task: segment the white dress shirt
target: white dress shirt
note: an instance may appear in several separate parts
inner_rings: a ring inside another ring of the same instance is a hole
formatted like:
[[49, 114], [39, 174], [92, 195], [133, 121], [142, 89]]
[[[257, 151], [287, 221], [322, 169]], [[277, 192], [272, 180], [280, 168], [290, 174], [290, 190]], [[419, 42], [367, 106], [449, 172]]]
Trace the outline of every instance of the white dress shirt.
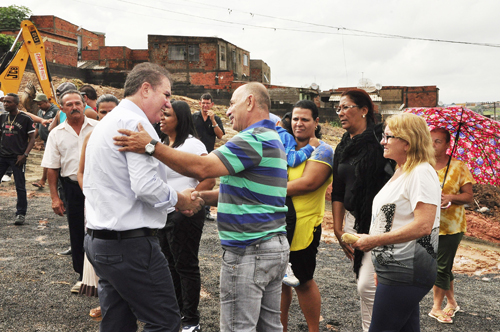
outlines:
[[136, 131], [139, 121], [150, 136], [159, 141], [158, 135], [142, 110], [131, 101], [124, 99], [115, 109], [104, 118], [96, 128], [90, 138], [86, 150], [83, 190], [85, 197], [87, 227], [96, 230], [104, 230], [122, 231], [146, 227], [153, 229], [163, 228], [166, 222], [167, 210], [177, 205], [177, 194], [174, 189], [167, 185], [166, 166], [153, 157], [148, 155], [128, 152], [124, 153], [118, 151], [118, 146], [114, 145], [113, 137], [119, 135], [118, 129], [127, 129]]
[[74, 130], [66, 121], [60, 124], [50, 132], [41, 165], [43, 168], [60, 169], [60, 175], [63, 177], [68, 177], [77, 182], [77, 174], [83, 142], [88, 133], [92, 132], [95, 127], [98, 123], [98, 121], [84, 117], [84, 121], [79, 136]]

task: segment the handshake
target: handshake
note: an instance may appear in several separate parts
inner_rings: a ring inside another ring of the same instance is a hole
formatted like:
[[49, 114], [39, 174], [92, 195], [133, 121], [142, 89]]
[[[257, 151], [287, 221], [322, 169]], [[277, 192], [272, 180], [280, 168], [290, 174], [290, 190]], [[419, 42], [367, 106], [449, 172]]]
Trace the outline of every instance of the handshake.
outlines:
[[199, 191], [195, 191], [193, 188], [189, 188], [177, 193], [178, 195], [178, 201], [175, 207], [179, 211], [183, 214], [189, 217], [192, 216], [203, 208], [205, 204], [205, 202], [201, 195]]

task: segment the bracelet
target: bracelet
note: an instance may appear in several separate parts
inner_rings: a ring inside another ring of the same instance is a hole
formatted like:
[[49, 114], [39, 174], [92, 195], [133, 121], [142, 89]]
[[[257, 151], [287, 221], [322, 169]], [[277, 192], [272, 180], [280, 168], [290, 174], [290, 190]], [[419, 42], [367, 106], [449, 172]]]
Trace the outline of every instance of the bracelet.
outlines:
[[27, 157], [28, 157], [29, 154], [25, 153], [24, 152], [24, 156]]
[[214, 128], [218, 127], [218, 124], [214, 125], [212, 125], [212, 128]]

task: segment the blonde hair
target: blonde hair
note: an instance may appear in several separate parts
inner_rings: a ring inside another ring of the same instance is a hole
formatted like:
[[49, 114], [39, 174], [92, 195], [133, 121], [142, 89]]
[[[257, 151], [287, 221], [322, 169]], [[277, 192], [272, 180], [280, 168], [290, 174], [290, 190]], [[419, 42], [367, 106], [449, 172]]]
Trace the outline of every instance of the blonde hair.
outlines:
[[395, 136], [405, 140], [409, 145], [406, 162], [402, 165], [402, 171], [405, 173], [409, 173], [417, 166], [422, 163], [427, 162], [433, 166], [435, 165], [435, 154], [429, 129], [424, 119], [414, 114], [408, 113], [403, 113], [401, 114], [395, 115], [386, 120], [386, 124], [394, 135]]

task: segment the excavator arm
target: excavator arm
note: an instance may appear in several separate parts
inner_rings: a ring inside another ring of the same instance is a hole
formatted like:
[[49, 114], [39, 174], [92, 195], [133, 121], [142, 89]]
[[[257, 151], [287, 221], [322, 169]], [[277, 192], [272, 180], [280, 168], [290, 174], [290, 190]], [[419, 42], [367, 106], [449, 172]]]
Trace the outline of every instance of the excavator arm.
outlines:
[[[11, 49], [6, 55], [0, 65], [0, 77], [1, 89], [6, 93], [18, 93], [21, 82], [27, 63], [28, 59], [31, 59], [32, 64], [43, 92], [47, 97], [51, 103], [57, 104], [54, 89], [51, 82], [51, 77], [46, 62], [44, 44], [38, 31], [32, 22], [28, 20], [21, 21], [21, 29]], [[14, 53], [15, 44], [22, 33], [23, 42], [20, 48]]]

